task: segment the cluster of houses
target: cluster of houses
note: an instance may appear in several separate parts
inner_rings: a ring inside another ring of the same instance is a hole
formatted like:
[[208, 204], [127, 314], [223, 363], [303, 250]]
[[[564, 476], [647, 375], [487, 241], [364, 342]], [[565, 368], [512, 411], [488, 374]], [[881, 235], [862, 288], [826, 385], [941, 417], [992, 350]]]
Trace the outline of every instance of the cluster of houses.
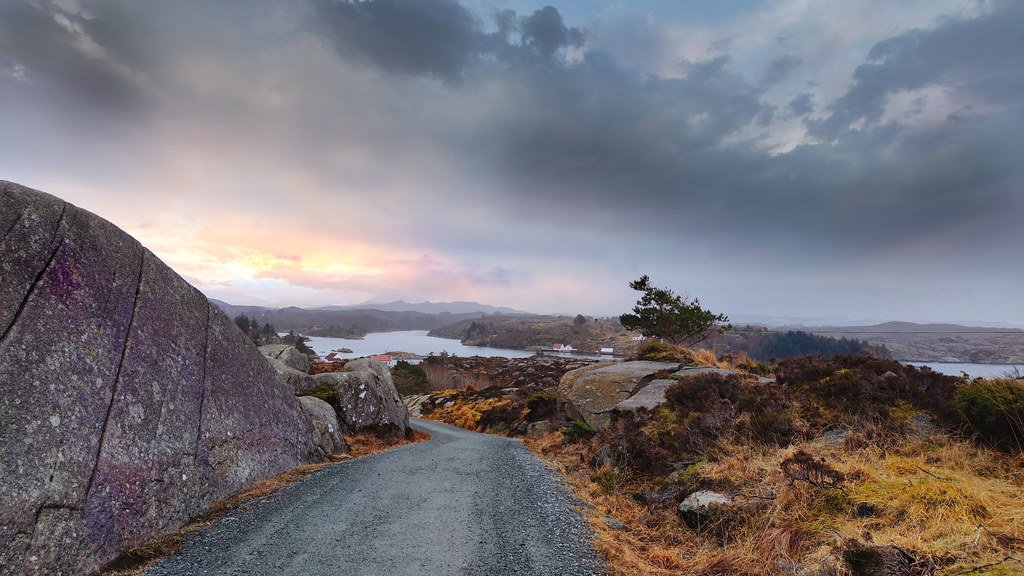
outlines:
[[[572, 353], [578, 350], [568, 344], [555, 343], [547, 351], [551, 351], [561, 353]], [[601, 347], [598, 353], [603, 355], [607, 354], [608, 355], [614, 354], [614, 349], [611, 347]]]

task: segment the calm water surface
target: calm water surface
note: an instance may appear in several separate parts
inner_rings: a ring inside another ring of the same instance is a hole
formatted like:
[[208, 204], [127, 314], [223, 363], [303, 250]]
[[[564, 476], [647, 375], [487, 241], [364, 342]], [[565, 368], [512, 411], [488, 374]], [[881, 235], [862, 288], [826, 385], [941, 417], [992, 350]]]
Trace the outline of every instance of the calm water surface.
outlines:
[[371, 333], [361, 340], [324, 337], [310, 337], [309, 346], [322, 357], [339, 348], [350, 348], [353, 353], [337, 354], [343, 358], [354, 358], [393, 351], [407, 352], [426, 356], [432, 352], [436, 354], [443, 352], [460, 356], [480, 356], [491, 357], [496, 356], [513, 358], [533, 356], [535, 352], [527, 351], [463, 345], [459, 340], [428, 336], [425, 330], [405, 331]]
[[[350, 348], [353, 353], [337, 354], [343, 358], [354, 358], [393, 351], [408, 352], [425, 356], [431, 353], [447, 352], [459, 356], [505, 357], [512, 358], [533, 356], [535, 352], [529, 351], [463, 345], [459, 340], [428, 336], [426, 330], [368, 333], [365, 338], [360, 340], [324, 337], [310, 337], [309, 345], [322, 357], [339, 348]], [[964, 372], [973, 377], [1002, 377], [1016, 368], [1024, 372], [1024, 365], [916, 362], [906, 362], [916, 366], [927, 366], [939, 373], [957, 376]]]
[[945, 363], [921, 362], [904, 362], [907, 364], [917, 366], [926, 366], [939, 373], [956, 376], [960, 376], [963, 371], [972, 377], [980, 377], [987, 378], [1004, 376], [1012, 372], [1016, 369], [1024, 373], [1024, 365], [1000, 364]]

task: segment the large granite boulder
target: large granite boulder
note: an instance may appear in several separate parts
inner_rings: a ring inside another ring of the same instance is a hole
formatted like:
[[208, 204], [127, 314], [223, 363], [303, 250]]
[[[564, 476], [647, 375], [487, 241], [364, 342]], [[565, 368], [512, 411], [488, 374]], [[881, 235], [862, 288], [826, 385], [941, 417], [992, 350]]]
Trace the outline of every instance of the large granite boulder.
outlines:
[[326, 454], [336, 455], [349, 453], [349, 448], [342, 434], [336, 413], [332, 406], [324, 400], [311, 396], [303, 396], [298, 399], [303, 409], [310, 417], [317, 431], [321, 446]]
[[176, 529], [201, 513], [213, 502], [233, 494], [258, 479], [326, 457], [317, 444], [315, 427], [289, 388], [225, 314], [127, 234], [105, 220], [50, 195], [0, 181], [0, 574], [89, 574], [128, 549]]
[[296, 396], [303, 396], [313, 394], [317, 387], [317, 384], [313, 377], [307, 373], [295, 369], [287, 365], [282, 361], [266, 355], [266, 359], [269, 363], [281, 377], [291, 388]]
[[384, 433], [397, 433], [405, 436], [411, 433], [408, 410], [397, 391], [387, 365], [383, 363], [363, 358], [350, 361], [346, 365], [343, 372], [336, 372], [319, 374], [313, 377], [319, 386], [328, 388], [333, 391], [333, 404], [338, 413], [340, 422], [347, 432], [370, 431]]
[[559, 405], [570, 418], [584, 421], [597, 430], [607, 427], [610, 421], [610, 414], [617, 404], [631, 396], [661, 373], [678, 370], [680, 365], [676, 363], [641, 361], [602, 362], [573, 370], [562, 376], [558, 389], [558, 397]]
[[736, 375], [763, 383], [770, 383], [774, 380], [732, 370], [710, 366], [698, 366], [694, 367], [685, 367], [672, 374], [669, 378], [652, 380], [629, 397], [615, 405], [614, 411], [634, 411], [640, 408], [651, 410], [665, 403], [665, 393], [669, 387], [679, 382], [685, 383], [688, 378], [705, 374], [718, 374], [723, 376]]
[[287, 344], [268, 344], [259, 347], [260, 352], [266, 356], [280, 361], [288, 367], [301, 372], [309, 373], [311, 366], [311, 362], [309, 356], [299, 351], [295, 346]]

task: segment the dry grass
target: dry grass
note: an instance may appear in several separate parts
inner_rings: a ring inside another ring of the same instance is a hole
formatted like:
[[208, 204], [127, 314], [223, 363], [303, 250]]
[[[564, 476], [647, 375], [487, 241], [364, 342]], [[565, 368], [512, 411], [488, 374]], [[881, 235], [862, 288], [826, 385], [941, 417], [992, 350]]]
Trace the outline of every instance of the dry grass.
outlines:
[[693, 365], [705, 365], [723, 368], [732, 368], [733, 366], [725, 362], [721, 362], [712, 350], [704, 349], [693, 349], [668, 343], [652, 341], [641, 345], [629, 359], [634, 360], [665, 361]]
[[412, 438], [397, 437], [383, 437], [373, 434], [358, 434], [345, 437], [350, 449], [349, 454], [342, 456], [341, 459], [349, 459], [358, 458], [370, 455], [402, 445], [417, 443], [429, 439], [431, 435], [414, 429]]
[[377, 453], [399, 446], [428, 440], [431, 435], [414, 430], [412, 438], [396, 437], [384, 438], [371, 434], [359, 434], [346, 437], [350, 450], [348, 454], [336, 456], [327, 462], [297, 466], [273, 477], [258, 480], [244, 490], [226, 499], [214, 502], [202, 516], [190, 522], [178, 530], [127, 552], [99, 572], [99, 576], [142, 576], [161, 559], [179, 553], [188, 541], [189, 536], [211, 525], [242, 506], [274, 497], [284, 488], [327, 466]]
[[[1024, 574], [1019, 551], [1024, 548], [1024, 460], [944, 436], [936, 436], [926, 443], [910, 440], [886, 450], [870, 445], [859, 447], [855, 438], [836, 446], [808, 443], [788, 448], [734, 446], [716, 461], [699, 463], [686, 472], [710, 482], [729, 486], [734, 501], [727, 529], [690, 530], [675, 514], [674, 506], [644, 506], [628, 495], [655, 488], [661, 480], [622, 479], [609, 487], [609, 471], [593, 469], [593, 448], [585, 444], [564, 444], [559, 433], [551, 433], [540, 439], [529, 439], [526, 444], [563, 475], [581, 500], [593, 504], [588, 520], [597, 536], [595, 546], [608, 562], [612, 576], [658, 576], [672, 574], [764, 574], [773, 575], [850, 574], [840, 559], [845, 541], [862, 541], [875, 545], [892, 545], [908, 551], [935, 575]], [[847, 482], [839, 489], [823, 489], [788, 479], [779, 465], [799, 448], [811, 452], [845, 474]], [[622, 529], [613, 528], [601, 519], [606, 516], [622, 521]]]
[[480, 424], [481, 419], [486, 412], [492, 409], [512, 405], [511, 401], [504, 398], [489, 398], [473, 401], [458, 401], [453, 406], [436, 408], [425, 416], [430, 419], [435, 420], [473, 431], [483, 431]]

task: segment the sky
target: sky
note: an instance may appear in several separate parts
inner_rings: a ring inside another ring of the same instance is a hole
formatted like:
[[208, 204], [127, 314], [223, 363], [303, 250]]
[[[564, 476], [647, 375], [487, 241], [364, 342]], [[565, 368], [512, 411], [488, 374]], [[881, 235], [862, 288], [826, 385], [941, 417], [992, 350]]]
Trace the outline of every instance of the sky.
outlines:
[[41, 189], [105, 217], [126, 230], [207, 295], [237, 304], [313, 306], [395, 300], [472, 300], [531, 311], [612, 315], [627, 311], [638, 296], [627, 285], [642, 275], [723, 313], [1024, 324], [1024, 1], [1006, 0], [565, 1], [550, 5], [522, 0], [302, 0], [294, 1], [0, 0], [0, 178]]

